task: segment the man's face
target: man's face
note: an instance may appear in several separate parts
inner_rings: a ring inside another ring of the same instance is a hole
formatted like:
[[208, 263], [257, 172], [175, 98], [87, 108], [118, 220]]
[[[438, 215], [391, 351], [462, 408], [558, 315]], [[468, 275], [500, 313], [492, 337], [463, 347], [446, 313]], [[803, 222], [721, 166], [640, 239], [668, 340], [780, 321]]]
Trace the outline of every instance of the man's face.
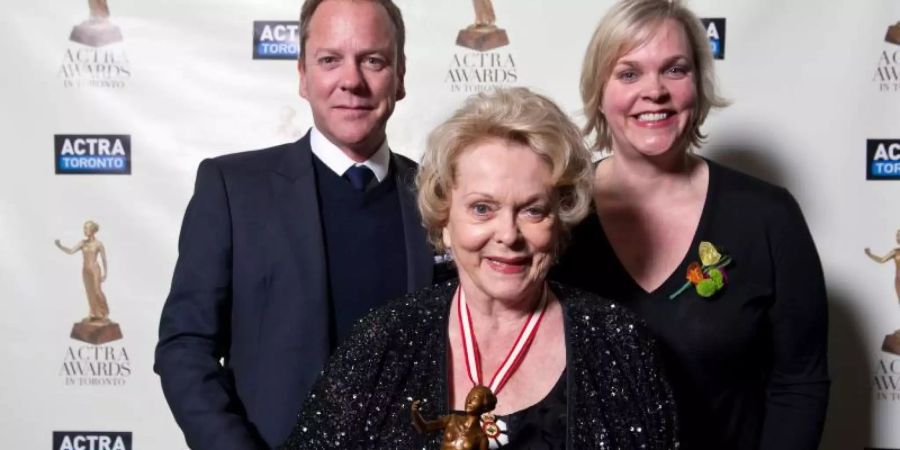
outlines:
[[319, 5], [310, 21], [307, 38], [299, 66], [301, 96], [309, 101], [317, 129], [352, 158], [358, 161], [366, 160], [384, 140], [386, 122], [393, 110], [395, 101], [403, 98], [403, 69], [399, 67], [394, 27], [385, 9], [377, 3], [370, 1], [329, 0]]

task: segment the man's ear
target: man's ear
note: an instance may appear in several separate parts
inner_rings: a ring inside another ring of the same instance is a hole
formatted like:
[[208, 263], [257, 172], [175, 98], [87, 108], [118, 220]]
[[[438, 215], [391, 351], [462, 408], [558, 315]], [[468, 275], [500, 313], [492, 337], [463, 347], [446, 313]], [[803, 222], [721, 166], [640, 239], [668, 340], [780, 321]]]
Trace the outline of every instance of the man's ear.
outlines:
[[306, 79], [306, 71], [304, 58], [302, 56], [298, 59], [297, 66], [299, 78], [299, 93], [302, 98], [308, 99], [308, 93]]
[[404, 78], [405, 80], [405, 63], [398, 66], [398, 70], [397, 73], [398, 79], [396, 95], [396, 101], [402, 100], [406, 95]]

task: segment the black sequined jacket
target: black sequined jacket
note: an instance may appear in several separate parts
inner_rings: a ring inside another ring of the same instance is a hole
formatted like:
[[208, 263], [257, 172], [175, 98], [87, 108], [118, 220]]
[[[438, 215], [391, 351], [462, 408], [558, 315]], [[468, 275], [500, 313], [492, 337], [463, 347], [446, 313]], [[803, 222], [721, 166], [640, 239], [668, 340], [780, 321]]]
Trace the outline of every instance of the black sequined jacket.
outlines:
[[[409, 295], [374, 311], [358, 323], [350, 337], [340, 346], [305, 402], [285, 449], [440, 449], [442, 433], [419, 434], [411, 424], [410, 406], [413, 399], [422, 399], [422, 415], [433, 419], [449, 412], [447, 369], [447, 335], [450, 304], [458, 282], [453, 281], [439, 284]], [[677, 449], [675, 406], [668, 385], [662, 377], [652, 341], [641, 322], [622, 308], [592, 294], [555, 284], [550, 286], [563, 305], [567, 352], [567, 449]]]

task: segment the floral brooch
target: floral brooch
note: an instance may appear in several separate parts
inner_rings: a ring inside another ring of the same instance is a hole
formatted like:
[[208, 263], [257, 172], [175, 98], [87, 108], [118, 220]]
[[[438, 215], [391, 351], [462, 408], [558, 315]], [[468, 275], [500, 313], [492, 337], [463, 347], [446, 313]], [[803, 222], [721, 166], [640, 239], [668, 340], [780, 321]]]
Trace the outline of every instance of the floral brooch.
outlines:
[[709, 298], [724, 288], [728, 278], [723, 268], [732, 262], [731, 256], [721, 253], [711, 242], [703, 241], [699, 244], [698, 251], [701, 263], [695, 261], [689, 264], [686, 275], [687, 282], [675, 292], [668, 297], [671, 301], [684, 292], [693, 285], [699, 297]]

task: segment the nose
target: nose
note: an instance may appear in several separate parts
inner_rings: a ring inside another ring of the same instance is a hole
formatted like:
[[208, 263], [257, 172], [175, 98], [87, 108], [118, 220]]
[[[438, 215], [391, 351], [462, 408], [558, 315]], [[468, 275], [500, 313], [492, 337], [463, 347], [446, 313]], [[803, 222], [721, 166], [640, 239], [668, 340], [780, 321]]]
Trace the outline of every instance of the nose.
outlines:
[[347, 91], [357, 91], [363, 86], [364, 82], [364, 78], [363, 78], [360, 65], [354, 61], [349, 61], [341, 67], [340, 89]]
[[516, 242], [521, 238], [521, 231], [514, 212], [510, 211], [509, 213], [498, 215], [496, 222], [495, 237], [496, 241], [509, 247], [513, 247]]
[[658, 74], [645, 77], [645, 84], [642, 90], [642, 96], [646, 99], [656, 103], [667, 101], [669, 97], [669, 91], [661, 75]]

